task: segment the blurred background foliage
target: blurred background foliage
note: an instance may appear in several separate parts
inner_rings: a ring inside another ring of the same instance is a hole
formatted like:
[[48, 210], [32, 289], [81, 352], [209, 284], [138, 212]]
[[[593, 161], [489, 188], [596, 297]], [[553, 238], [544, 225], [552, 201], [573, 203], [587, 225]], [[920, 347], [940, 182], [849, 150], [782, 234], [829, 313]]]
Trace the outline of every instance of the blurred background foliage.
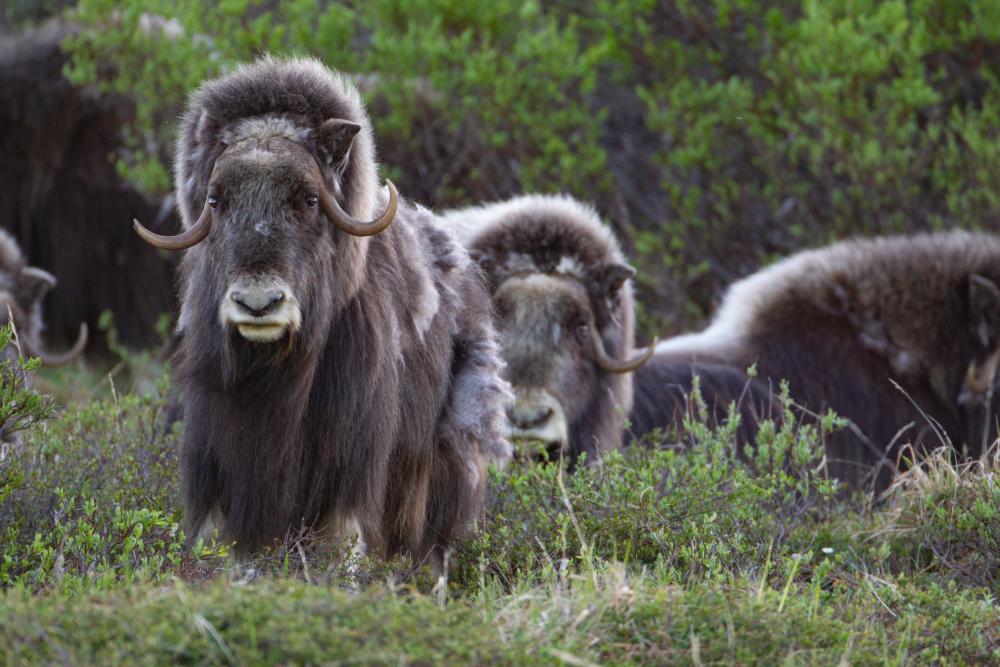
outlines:
[[[153, 194], [170, 190], [169, 168], [177, 116], [189, 90], [202, 80], [265, 52], [317, 56], [332, 66], [354, 74], [369, 100], [384, 168], [406, 195], [437, 208], [466, 205], [527, 191], [568, 192], [593, 203], [624, 240], [638, 267], [644, 334], [671, 333], [702, 324], [726, 285], [777, 256], [850, 235], [996, 225], [1000, 176], [1000, 4], [990, 0], [724, 0], [540, 2], [532, 0], [370, 0], [345, 2], [250, 0], [83, 0], [65, 15], [84, 28], [65, 44], [73, 55], [66, 74], [75, 82], [92, 82], [135, 99], [136, 111], [117, 161], [122, 172]], [[35, 22], [50, 3], [20, 2], [7, 7], [8, 20]]]

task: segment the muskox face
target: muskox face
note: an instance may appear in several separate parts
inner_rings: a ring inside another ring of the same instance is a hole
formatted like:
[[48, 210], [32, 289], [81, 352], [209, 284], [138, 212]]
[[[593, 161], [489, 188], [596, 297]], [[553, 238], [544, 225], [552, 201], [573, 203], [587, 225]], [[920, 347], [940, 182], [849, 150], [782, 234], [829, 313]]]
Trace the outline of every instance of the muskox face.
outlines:
[[350, 157], [350, 147], [361, 125], [332, 118], [315, 131], [313, 144], [266, 130], [287, 127], [283, 122], [249, 124], [264, 131], [228, 143], [211, 167], [204, 208], [198, 220], [180, 236], [166, 237], [149, 232], [136, 221], [136, 231], [150, 244], [169, 250], [187, 249], [204, 241], [197, 264], [203, 268], [197, 280], [210, 282], [218, 302], [212, 305], [221, 326], [230, 338], [261, 345], [290, 342], [321, 304], [332, 304], [332, 291], [350, 281], [350, 272], [360, 269], [340, 252], [349, 246], [356, 257], [358, 253], [351, 236], [368, 236], [383, 231], [394, 218], [398, 195], [389, 181], [389, 204], [383, 215], [371, 222], [359, 222], [346, 213], [337, 200], [341, 185], [339, 180]]
[[323, 182], [314, 159], [304, 147], [281, 137], [271, 137], [264, 141], [248, 140], [227, 150], [216, 163], [208, 187], [208, 206], [214, 219], [214, 234], [208, 249], [223, 280], [217, 316], [224, 329], [253, 343], [271, 343], [296, 335], [303, 322], [303, 309], [316, 297], [317, 281], [330, 280], [321, 268], [330, 266], [333, 253], [330, 225], [319, 205], [319, 192]]
[[955, 339], [966, 340], [967, 366], [963, 377], [954, 379], [961, 382], [958, 398], [959, 404], [967, 406], [985, 405], [991, 400], [998, 378], [998, 367], [1000, 367], [1000, 287], [992, 280], [983, 276], [974, 274], [969, 278], [968, 289], [969, 319], [970, 327], [963, 335], [958, 331]]
[[[573, 425], [588, 418], [586, 411], [594, 405], [594, 394], [606, 390], [607, 374], [618, 374], [634, 370], [648, 359], [650, 352], [641, 353], [627, 361], [619, 361], [607, 353], [604, 338], [609, 335], [620, 345], [622, 332], [609, 317], [605, 303], [594, 304], [607, 293], [613, 300], [632, 270], [625, 267], [614, 275], [612, 285], [601, 285], [566, 274], [527, 273], [508, 277], [497, 289], [494, 296], [502, 342], [502, 355], [506, 363], [506, 377], [514, 389], [515, 401], [507, 408], [512, 437], [542, 441], [551, 453], [569, 449]], [[598, 324], [599, 319], [606, 320], [603, 330]]]

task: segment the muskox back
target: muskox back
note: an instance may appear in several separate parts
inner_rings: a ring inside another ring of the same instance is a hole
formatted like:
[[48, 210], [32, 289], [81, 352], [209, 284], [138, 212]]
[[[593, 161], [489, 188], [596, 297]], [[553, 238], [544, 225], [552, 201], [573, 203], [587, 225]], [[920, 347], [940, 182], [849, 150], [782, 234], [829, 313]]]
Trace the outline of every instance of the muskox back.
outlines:
[[771, 387], [736, 367], [674, 358], [669, 355], [654, 355], [645, 365], [634, 373], [633, 382], [634, 401], [625, 435], [627, 444], [635, 442], [644, 446], [670, 445], [683, 431], [686, 419], [702, 420], [702, 405], [708, 426], [717, 428], [727, 423], [733, 408], [740, 424], [734, 433], [735, 445], [739, 450], [754, 443], [759, 425], [765, 420], [778, 421], [782, 420], [782, 406]]
[[487, 295], [480, 271], [428, 211], [378, 187], [372, 126], [354, 85], [315, 61], [263, 59], [203, 85], [190, 99], [178, 143], [176, 185], [186, 230], [176, 237], [159, 237], [138, 226], [144, 239], [167, 249], [188, 248], [181, 267], [182, 301], [176, 378], [184, 398], [185, 426], [181, 473], [192, 534], [204, 535], [216, 528], [243, 551], [267, 546], [292, 531], [310, 527], [328, 536], [356, 531], [371, 550], [384, 555], [402, 553], [438, 562], [480, 506], [488, 461], [504, 462], [510, 453], [502, 428], [507, 389], [502, 379]]
[[787, 377], [793, 399], [814, 414], [831, 408], [855, 425], [827, 439], [828, 464], [832, 475], [856, 485], [884, 489], [911, 445], [918, 452], [947, 443], [974, 457], [997, 436], [991, 425], [998, 406], [993, 392], [1000, 348], [1000, 242], [991, 234], [951, 233], [850, 241], [796, 255], [732, 285], [710, 327], [701, 333], [682, 336], [661, 343], [656, 353], [681, 361], [695, 360], [743, 368], [755, 363], [762, 378], [774, 382]]
[[572, 461], [585, 452], [592, 457], [621, 446], [623, 421], [632, 406], [631, 370], [641, 364], [642, 356], [633, 350], [634, 322], [631, 278], [635, 271], [629, 266], [611, 230], [602, 223], [593, 209], [567, 196], [528, 195], [498, 203], [446, 212], [442, 219], [479, 262], [487, 276], [500, 326], [506, 378], [512, 383], [517, 398], [507, 411], [514, 436], [543, 441], [552, 451], [565, 453]]

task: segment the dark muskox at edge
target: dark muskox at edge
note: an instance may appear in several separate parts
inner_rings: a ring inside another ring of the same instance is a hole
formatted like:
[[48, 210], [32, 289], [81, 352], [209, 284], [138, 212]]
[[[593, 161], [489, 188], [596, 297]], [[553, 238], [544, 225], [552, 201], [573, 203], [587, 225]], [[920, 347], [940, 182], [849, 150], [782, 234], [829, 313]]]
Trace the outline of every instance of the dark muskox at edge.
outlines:
[[739, 369], [756, 364], [761, 381], [774, 385], [787, 378], [793, 400], [813, 414], [831, 409], [852, 422], [852, 426], [827, 437], [826, 448], [828, 473], [857, 487], [884, 490], [906, 458], [948, 443], [969, 457], [978, 458], [997, 437], [995, 417], [1000, 404], [994, 392], [1000, 360], [1000, 241], [995, 235], [955, 232], [846, 241], [792, 256], [731, 285], [710, 326], [702, 332], [666, 340], [657, 347], [656, 359], [665, 363], [701, 363]]
[[408, 554], [440, 566], [453, 540], [481, 506], [487, 462], [505, 462], [511, 451], [503, 431], [503, 407], [508, 399], [487, 296], [480, 273], [463, 248], [434, 224], [432, 213], [378, 186], [371, 124], [354, 85], [315, 61], [264, 59], [203, 85], [191, 98], [183, 119], [176, 159], [176, 191], [186, 230], [176, 238], [159, 237], [141, 230], [147, 240], [164, 248], [188, 248], [180, 269], [182, 297], [176, 375], [184, 403], [183, 487], [192, 534], [203, 535], [216, 528], [243, 551], [264, 546], [305, 525], [331, 535], [357, 531], [367, 548], [380, 555]]

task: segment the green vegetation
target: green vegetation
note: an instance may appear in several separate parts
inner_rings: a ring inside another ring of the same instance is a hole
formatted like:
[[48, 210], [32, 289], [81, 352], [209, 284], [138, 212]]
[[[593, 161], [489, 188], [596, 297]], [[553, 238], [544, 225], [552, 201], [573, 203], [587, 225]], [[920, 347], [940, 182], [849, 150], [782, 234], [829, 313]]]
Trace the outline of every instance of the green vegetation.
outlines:
[[0, 522], [4, 532], [0, 554], [0, 661], [15, 664], [55, 661], [94, 664], [228, 663], [501, 664], [928, 664], [979, 664], [1000, 659], [1000, 578], [1000, 494], [988, 467], [978, 464], [955, 468], [943, 454], [907, 474], [878, 507], [848, 496], [826, 477], [818, 443], [821, 432], [841, 427], [832, 416], [815, 426], [797, 424], [787, 415], [781, 426], [764, 426], [756, 443], [738, 453], [732, 446], [738, 415], [712, 430], [698, 410], [660, 447], [635, 447], [570, 475], [557, 463], [522, 463], [492, 475], [488, 507], [454, 556], [447, 591], [435, 590], [427, 569], [348, 556], [350, 544], [318, 544], [304, 534], [253, 560], [233, 561], [224, 545], [198, 545], [186, 551], [176, 461], [178, 429], [168, 427], [163, 396], [116, 392], [107, 398], [90, 399], [26, 430], [20, 444], [6, 445], [0, 463]]
[[[943, 452], [910, 472], [876, 506], [849, 496], [825, 476], [818, 432], [841, 427], [832, 416], [813, 427], [786, 420], [763, 430], [753, 448], [734, 452], [735, 418], [713, 430], [697, 412], [661, 446], [634, 448], [569, 475], [557, 463], [520, 465], [492, 476], [487, 508], [455, 555], [447, 591], [436, 590], [425, 568], [349, 557], [349, 544], [319, 544], [304, 534], [251, 561], [234, 562], [224, 544], [186, 546], [177, 467], [178, 431], [169, 418], [167, 385], [152, 354], [121, 349], [111, 348], [123, 358], [110, 378], [71, 371], [42, 375], [35, 385], [71, 404], [50, 418], [53, 403], [24, 384], [32, 363], [0, 359], [0, 431], [21, 436], [0, 449], [0, 663], [570, 664], [983, 664], [1000, 662], [1000, 497], [992, 460], [956, 468]], [[437, 207], [468, 204], [528, 191], [565, 191], [595, 202], [637, 259], [646, 332], [701, 323], [722, 286], [778, 255], [853, 234], [990, 225], [1000, 211], [1000, 5], [990, 0], [763, 0], [535, 2], [531, 0], [307, 1], [81, 0], [69, 15], [84, 28], [68, 41], [68, 77], [130, 96], [137, 106], [117, 162], [122, 172], [154, 194], [167, 192], [175, 120], [187, 92], [203, 79], [263, 53], [312, 55], [355, 75], [370, 104], [384, 167], [404, 194]], [[17, 1], [0, 13], [29, 23], [63, 2]]]
[[836, 0], [801, 2], [782, 0], [717, 0], [673, 2], [592, 0], [580, 3], [540, 3], [534, 0], [383, 0], [277, 3], [264, 1], [82, 0], [73, 16], [88, 28], [67, 44], [74, 56], [69, 76], [132, 96], [138, 108], [119, 162], [124, 172], [153, 191], [166, 192], [175, 119], [187, 91], [205, 78], [263, 53], [312, 55], [357, 76], [371, 106], [382, 161], [402, 193], [436, 207], [464, 205], [530, 191], [564, 191], [595, 202], [637, 258], [646, 332], [687, 328], [702, 322], [723, 286], [779, 255], [849, 235], [988, 225], [1000, 212], [1000, 6], [992, 0]]

